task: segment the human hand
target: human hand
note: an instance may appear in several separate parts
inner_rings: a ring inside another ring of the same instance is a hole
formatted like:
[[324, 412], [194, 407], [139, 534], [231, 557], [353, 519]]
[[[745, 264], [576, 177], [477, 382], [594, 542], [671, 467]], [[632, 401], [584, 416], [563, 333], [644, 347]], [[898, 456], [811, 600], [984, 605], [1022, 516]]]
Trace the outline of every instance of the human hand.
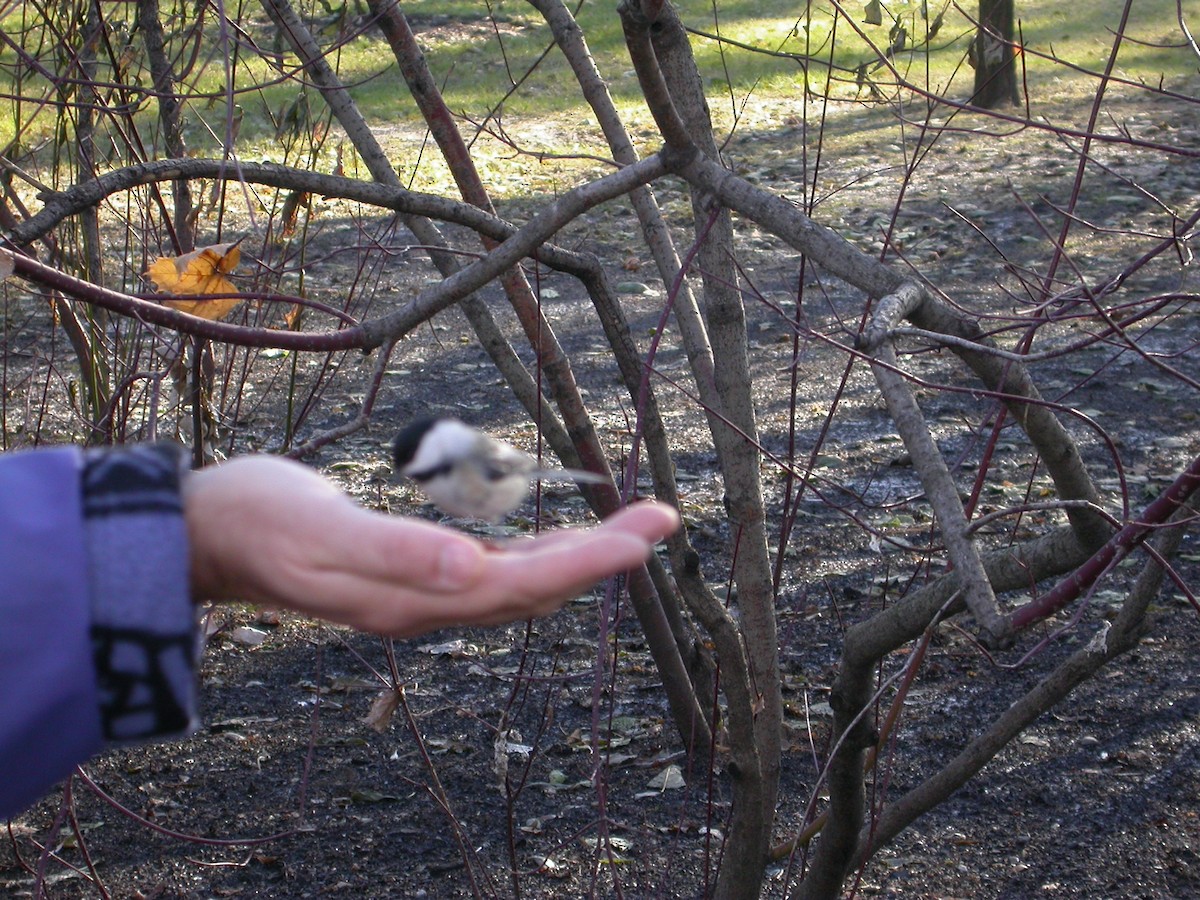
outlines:
[[365, 510], [314, 470], [278, 457], [248, 456], [190, 474], [184, 483], [184, 506], [192, 553], [192, 585], [197, 599], [239, 599], [288, 609], [379, 634], [402, 637], [453, 625], [494, 625], [548, 614], [598, 581], [643, 563], [654, 544], [680, 526], [677, 511], [655, 501], [634, 504], [591, 529], [565, 529], [493, 546], [432, 523]]

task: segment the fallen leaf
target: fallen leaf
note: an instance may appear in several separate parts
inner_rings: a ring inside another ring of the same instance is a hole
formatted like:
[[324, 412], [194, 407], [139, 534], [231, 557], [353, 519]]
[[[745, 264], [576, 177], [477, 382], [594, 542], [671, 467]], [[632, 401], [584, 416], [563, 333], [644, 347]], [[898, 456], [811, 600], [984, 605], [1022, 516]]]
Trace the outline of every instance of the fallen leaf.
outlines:
[[262, 644], [268, 636], [266, 632], [247, 626], [240, 626], [232, 630], [230, 637], [234, 642], [247, 646], [258, 646]]
[[276, 609], [261, 609], [257, 617], [258, 624], [269, 627], [278, 627], [281, 623], [281, 618], [280, 611]]
[[629, 839], [615, 835], [608, 835], [603, 838], [585, 837], [581, 839], [582, 843], [591, 849], [601, 848], [603, 850], [614, 851], [618, 853], [626, 853], [633, 849], [633, 842]]
[[473, 745], [456, 738], [427, 738], [426, 744], [434, 754], [454, 753], [459, 754], [470, 754], [475, 752], [477, 748]]
[[650, 287], [642, 282], [621, 282], [616, 285], [615, 289], [617, 293], [624, 294], [645, 294], [650, 292]]
[[556, 860], [551, 856], [546, 856], [542, 861], [537, 870], [539, 874], [557, 879], [561, 879], [569, 877], [571, 873], [570, 867]]
[[465, 658], [479, 655], [481, 651], [475, 646], [462, 639], [455, 639], [447, 642], [435, 644], [425, 644], [418, 647], [418, 652], [426, 653], [435, 656], [449, 656], [453, 658]]
[[373, 701], [368, 714], [364, 717], [363, 721], [367, 726], [380, 733], [386, 732], [402, 698], [400, 692], [395, 690], [388, 690], [377, 695]]
[[508, 740], [508, 731], [502, 729], [497, 732], [493, 747], [493, 771], [497, 780], [497, 786], [502, 796], [508, 797], [508, 756], [507, 752]]
[[668, 766], [650, 780], [648, 787], [654, 790], [662, 791], [682, 789], [686, 784], [680, 768], [673, 764]]
[[610, 767], [618, 767], [637, 758], [636, 754], [618, 753], [611, 753], [605, 760]]
[[388, 794], [372, 789], [362, 789], [350, 791], [350, 798], [352, 802], [362, 804], [370, 804], [393, 801], [398, 801], [402, 799], [399, 795]]

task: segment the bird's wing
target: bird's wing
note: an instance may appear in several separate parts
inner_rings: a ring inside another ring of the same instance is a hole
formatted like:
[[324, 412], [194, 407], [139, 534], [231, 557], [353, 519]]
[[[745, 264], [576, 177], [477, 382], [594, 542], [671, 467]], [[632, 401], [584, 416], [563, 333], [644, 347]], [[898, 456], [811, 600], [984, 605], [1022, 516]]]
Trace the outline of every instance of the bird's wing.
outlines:
[[485, 478], [491, 481], [499, 481], [516, 474], [530, 475], [535, 469], [535, 465], [531, 457], [521, 451], [505, 445], [493, 444], [491, 451], [484, 458], [482, 467]]
[[535, 469], [530, 474], [531, 478], [542, 481], [563, 482], [573, 481], [581, 483], [609, 483], [609, 478], [596, 473], [575, 469]]

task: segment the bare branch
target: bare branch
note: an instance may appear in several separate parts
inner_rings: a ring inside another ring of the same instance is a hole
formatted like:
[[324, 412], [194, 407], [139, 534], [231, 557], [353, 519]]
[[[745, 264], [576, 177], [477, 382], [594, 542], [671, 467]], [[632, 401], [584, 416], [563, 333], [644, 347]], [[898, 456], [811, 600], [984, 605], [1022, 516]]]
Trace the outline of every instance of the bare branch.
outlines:
[[[1150, 561], [1142, 571], [1113, 623], [1104, 622], [1088, 643], [1069, 657], [1049, 676], [1009, 707], [987, 731], [974, 740], [938, 772], [887, 807], [869, 832], [861, 835], [861, 845], [854, 865], [860, 865], [880, 847], [888, 843], [915, 819], [941, 802], [977, 773], [1018, 735], [1044, 713], [1065, 699], [1072, 690], [1118, 656], [1135, 648], [1146, 630], [1146, 610], [1160, 590], [1164, 568], [1158, 561]], [[1175, 505], [1170, 524], [1156, 533], [1153, 542], [1160, 559], [1173, 556], [1183, 536], [1182, 520], [1194, 514], [1195, 508], [1190, 502]]]
[[953, 479], [904, 378], [899, 374], [894, 350], [890, 343], [884, 343], [877, 352], [872, 369], [892, 417], [908, 450], [940, 525], [949, 556], [958, 574], [967, 606], [994, 643], [1002, 642], [1008, 635], [977, 548], [970, 538], [966, 514]]

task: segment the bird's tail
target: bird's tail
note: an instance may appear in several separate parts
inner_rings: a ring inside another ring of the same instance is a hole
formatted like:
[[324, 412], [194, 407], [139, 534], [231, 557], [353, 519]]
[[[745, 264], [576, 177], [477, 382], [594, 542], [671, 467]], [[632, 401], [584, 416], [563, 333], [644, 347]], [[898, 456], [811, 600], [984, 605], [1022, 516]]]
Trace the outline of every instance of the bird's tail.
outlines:
[[592, 483], [596, 484], [609, 483], [609, 477], [588, 471], [573, 469], [535, 469], [531, 474], [532, 479], [541, 481], [558, 482], [565, 482], [574, 481], [578, 483]]

